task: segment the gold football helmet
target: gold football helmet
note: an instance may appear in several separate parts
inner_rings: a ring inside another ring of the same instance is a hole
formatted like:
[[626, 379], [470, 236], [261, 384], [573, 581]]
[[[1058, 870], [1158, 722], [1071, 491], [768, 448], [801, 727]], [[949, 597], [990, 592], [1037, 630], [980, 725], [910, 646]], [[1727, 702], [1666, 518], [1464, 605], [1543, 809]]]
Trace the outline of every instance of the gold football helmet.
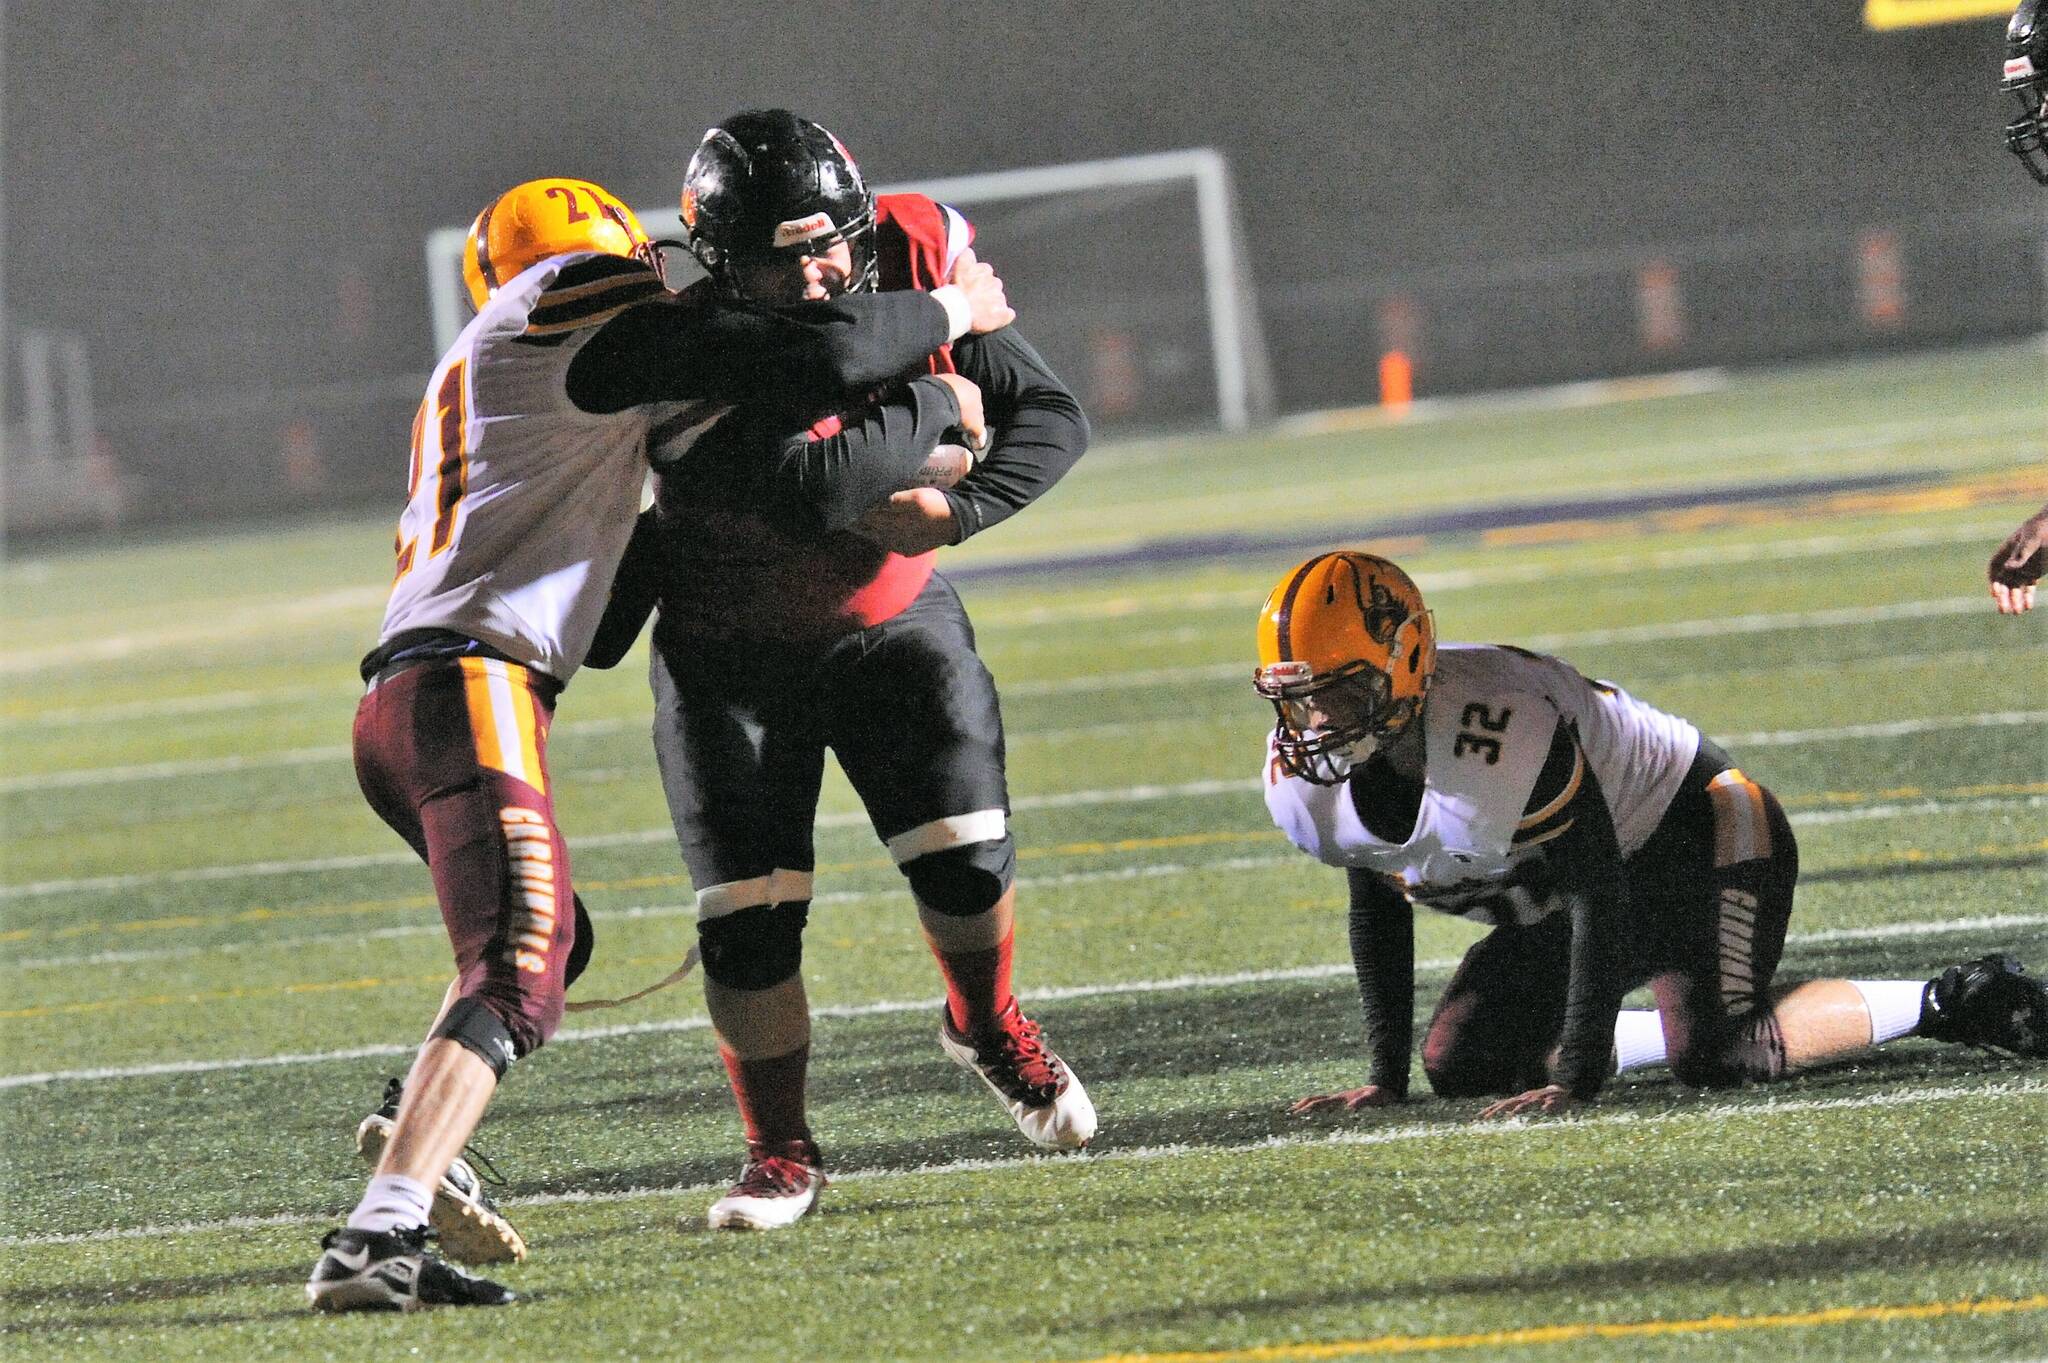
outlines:
[[463, 255], [463, 274], [473, 305], [480, 311], [499, 285], [550, 256], [574, 252], [595, 252], [637, 258], [661, 274], [662, 258], [632, 211], [617, 197], [590, 181], [565, 178], [542, 178], [522, 183], [500, 195], [478, 215], [468, 234]]
[[1434, 621], [1413, 581], [1393, 562], [1362, 552], [1336, 551], [1317, 555], [1291, 569], [1275, 586], [1260, 612], [1255, 690], [1273, 702], [1278, 716], [1274, 739], [1283, 770], [1319, 784], [1339, 783], [1352, 765], [1414, 722], [1433, 674], [1436, 638]]

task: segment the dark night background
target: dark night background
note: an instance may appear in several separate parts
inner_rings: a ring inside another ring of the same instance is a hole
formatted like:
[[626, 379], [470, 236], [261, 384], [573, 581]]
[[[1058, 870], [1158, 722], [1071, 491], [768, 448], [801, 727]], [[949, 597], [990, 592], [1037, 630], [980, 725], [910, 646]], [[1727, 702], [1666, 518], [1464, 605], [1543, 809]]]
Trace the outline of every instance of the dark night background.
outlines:
[[[1853, 1], [1686, 6], [1261, 4], [708, 6], [700, 4], [384, 4], [14, 2], [5, 9], [4, 197], [9, 423], [21, 420], [14, 342], [22, 327], [76, 334], [88, 352], [103, 446], [131, 487], [131, 515], [188, 519], [301, 505], [394, 504], [398, 452], [431, 355], [422, 239], [539, 173], [590, 176], [640, 207], [669, 206], [702, 128], [739, 106], [787, 103], [839, 131], [879, 183], [1204, 145], [1228, 155], [1281, 412], [1372, 400], [1376, 353], [1396, 339], [1415, 352], [1420, 394], [2007, 336], [2041, 330], [2048, 199], [2003, 152], [1997, 19], [1886, 33], [1867, 31]], [[1159, 194], [974, 214], [1033, 334], [1109, 433], [1198, 425], [1213, 408], [1200, 324], [1189, 197]], [[1647, 350], [1637, 329], [1637, 280], [1648, 261], [1672, 268], [1683, 296], [1684, 336]], [[1859, 268], [1874, 251], [1894, 265], [1904, 306], [1872, 321]], [[1133, 337], [1137, 393], [1098, 393], [1105, 333]]]

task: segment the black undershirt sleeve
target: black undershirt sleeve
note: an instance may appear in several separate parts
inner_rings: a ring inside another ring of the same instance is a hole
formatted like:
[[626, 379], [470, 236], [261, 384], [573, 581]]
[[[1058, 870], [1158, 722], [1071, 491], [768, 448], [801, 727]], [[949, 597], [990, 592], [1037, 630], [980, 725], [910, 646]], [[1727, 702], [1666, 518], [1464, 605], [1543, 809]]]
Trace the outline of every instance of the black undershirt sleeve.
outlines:
[[919, 291], [848, 295], [829, 300], [770, 307], [722, 298], [701, 287], [633, 306], [603, 325], [571, 363], [566, 380], [569, 398], [584, 411], [610, 414], [641, 403], [702, 399], [769, 404], [787, 412], [821, 413], [860, 399], [877, 387], [918, 367], [947, 339], [949, 324], [944, 305]]
[[654, 608], [658, 596], [660, 557], [658, 545], [659, 529], [653, 507], [640, 513], [617, 571], [603, 616], [584, 660], [584, 666], [603, 669], [615, 666], [629, 653]]
[[1368, 1062], [1368, 1083], [1404, 1099], [1408, 1093], [1411, 1063], [1414, 992], [1414, 911], [1404, 898], [1373, 872], [1354, 868], [1346, 871], [1349, 888], [1349, 940], [1364, 1019]]
[[1081, 406], [1036, 350], [1010, 326], [991, 333], [965, 336], [953, 344], [953, 355], [960, 372], [981, 387], [988, 426], [995, 438], [991, 448], [964, 479], [944, 493], [955, 515], [956, 543], [1004, 521], [1052, 487], [1085, 453], [1091, 432]]
[[[1627, 878], [1616, 832], [1597, 780], [1589, 763], [1583, 765], [1577, 790], [1559, 815], [1558, 823], [1568, 820], [1562, 831], [1543, 846], [1544, 863], [1572, 919], [1566, 1009], [1553, 1081], [1581, 1100], [1596, 1096], [1610, 1069], [1614, 1028], [1623, 993], [1621, 927], [1628, 900]], [[1561, 721], [1557, 742], [1577, 743], [1576, 734]]]
[[[769, 429], [743, 410], [723, 419], [734, 427], [706, 438], [724, 448], [722, 436], [731, 435], [736, 456], [718, 467], [727, 498], [758, 512], [783, 529], [826, 533], [845, 529], [878, 500], [909, 485], [948, 431], [956, 427], [960, 413], [953, 391], [939, 378], [926, 376], [892, 390], [881, 399], [843, 417], [840, 432], [826, 438]], [[691, 459], [709, 455], [701, 442]]]

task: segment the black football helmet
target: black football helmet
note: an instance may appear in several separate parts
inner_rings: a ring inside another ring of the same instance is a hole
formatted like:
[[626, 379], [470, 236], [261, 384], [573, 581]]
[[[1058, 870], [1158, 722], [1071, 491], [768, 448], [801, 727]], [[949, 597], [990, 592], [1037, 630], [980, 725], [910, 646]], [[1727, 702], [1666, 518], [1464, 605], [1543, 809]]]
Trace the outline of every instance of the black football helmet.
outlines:
[[2021, 103], [2021, 115], [2006, 126], [2005, 143], [2038, 182], [2048, 186], [2048, 0], [2021, 0], [2008, 26], [2001, 88], [2014, 93]]
[[688, 167], [681, 198], [681, 215], [691, 251], [723, 291], [744, 297], [749, 269], [783, 258], [794, 264], [846, 241], [853, 258], [845, 287], [848, 292], [872, 291], [878, 278], [874, 243], [875, 199], [850, 153], [832, 132], [785, 109], [741, 111], [706, 132]]

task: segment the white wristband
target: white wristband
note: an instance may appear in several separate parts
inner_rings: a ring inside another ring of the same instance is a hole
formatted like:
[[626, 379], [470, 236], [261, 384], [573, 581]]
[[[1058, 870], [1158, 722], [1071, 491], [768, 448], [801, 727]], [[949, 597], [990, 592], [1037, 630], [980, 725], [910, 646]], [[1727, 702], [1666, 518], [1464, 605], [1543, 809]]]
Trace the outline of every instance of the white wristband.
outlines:
[[931, 296], [945, 307], [949, 320], [949, 342], [958, 339], [970, 330], [972, 322], [972, 309], [964, 290], [954, 285], [945, 285], [931, 291]]

